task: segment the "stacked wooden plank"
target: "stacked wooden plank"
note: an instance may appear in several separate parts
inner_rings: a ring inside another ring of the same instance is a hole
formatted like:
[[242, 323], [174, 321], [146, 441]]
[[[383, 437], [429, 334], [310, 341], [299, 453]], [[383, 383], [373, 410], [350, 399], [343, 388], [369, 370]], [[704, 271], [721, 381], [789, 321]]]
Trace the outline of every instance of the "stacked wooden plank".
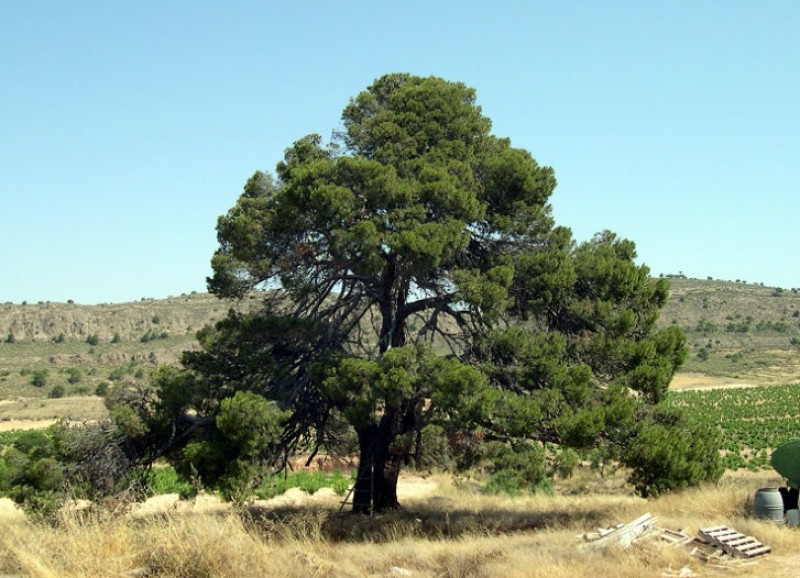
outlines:
[[705, 543], [721, 548], [726, 553], [739, 558], [753, 558], [767, 554], [771, 552], [771, 547], [764, 545], [751, 536], [746, 536], [733, 529], [723, 526], [712, 527], [698, 530], [698, 538]]
[[584, 540], [587, 540], [592, 547], [604, 546], [608, 546], [612, 545], [622, 547], [628, 547], [636, 540], [654, 528], [658, 518], [653, 517], [650, 513], [647, 513], [628, 524], [621, 523], [607, 528], [598, 529], [597, 533], [587, 534], [583, 535]]

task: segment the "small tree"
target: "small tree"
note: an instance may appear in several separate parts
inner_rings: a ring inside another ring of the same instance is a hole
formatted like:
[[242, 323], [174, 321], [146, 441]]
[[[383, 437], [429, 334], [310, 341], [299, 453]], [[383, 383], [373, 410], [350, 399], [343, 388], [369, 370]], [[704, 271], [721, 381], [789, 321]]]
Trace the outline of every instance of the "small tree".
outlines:
[[9, 332], [7, 337], [5, 341], [5, 343], [12, 344], [16, 342], [16, 338], [13, 332]]
[[98, 334], [90, 334], [86, 339], [86, 343], [92, 346], [94, 346], [98, 345], [100, 340]]

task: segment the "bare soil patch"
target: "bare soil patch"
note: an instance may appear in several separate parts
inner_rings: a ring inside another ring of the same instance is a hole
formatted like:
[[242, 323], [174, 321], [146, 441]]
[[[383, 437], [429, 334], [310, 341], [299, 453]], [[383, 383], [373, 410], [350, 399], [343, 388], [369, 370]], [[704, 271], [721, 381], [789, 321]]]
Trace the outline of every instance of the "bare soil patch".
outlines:
[[701, 390], [718, 389], [741, 388], [757, 387], [761, 384], [748, 380], [740, 380], [728, 377], [711, 376], [698, 373], [679, 373], [674, 376], [669, 389], [678, 391], [683, 390]]
[[42, 429], [54, 424], [59, 420], [50, 419], [48, 420], [14, 420], [0, 421], [0, 432], [19, 430]]

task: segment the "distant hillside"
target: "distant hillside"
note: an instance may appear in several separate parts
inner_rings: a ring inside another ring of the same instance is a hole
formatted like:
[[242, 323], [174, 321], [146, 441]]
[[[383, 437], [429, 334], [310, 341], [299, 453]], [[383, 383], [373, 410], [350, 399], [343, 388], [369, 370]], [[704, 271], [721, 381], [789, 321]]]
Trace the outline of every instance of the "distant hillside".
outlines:
[[[198, 329], [225, 316], [231, 304], [207, 294], [193, 294], [167, 299], [87, 306], [70, 303], [0, 304], [0, 399], [11, 397], [46, 397], [59, 385], [66, 395], [94, 393], [97, 387], [115, 382], [143, 380], [156, 365], [176, 362], [182, 351], [196, 347], [195, 333]], [[660, 319], [661, 326], [678, 325], [687, 333], [691, 353], [682, 371], [757, 383], [784, 383], [800, 380], [800, 292], [753, 285], [709, 280], [671, 279], [671, 297]], [[259, 302], [254, 298], [237, 306], [254, 308]], [[44, 381], [34, 378], [37, 373], [45, 376]]]
[[231, 307], [246, 308], [255, 306], [258, 302], [255, 298], [238, 304], [228, 303], [208, 294], [194, 294], [160, 300], [145, 299], [137, 302], [88, 306], [70, 303], [0, 304], [0, 398], [87, 395], [119, 383], [144, 381], [157, 365], [177, 362], [182, 351], [196, 347], [196, 332], [204, 326], [223, 318]]
[[661, 316], [660, 323], [663, 327], [675, 323], [687, 333], [691, 353], [683, 369], [713, 376], [725, 376], [761, 383], [800, 381], [800, 292], [796, 289], [788, 290], [749, 284], [710, 280], [670, 279], [671, 287], [670, 299]]
[[13, 334], [13, 339], [27, 341], [52, 341], [60, 336], [69, 341], [84, 341], [91, 335], [97, 335], [101, 342], [112, 340], [116, 334], [123, 341], [138, 340], [148, 332], [163, 333], [174, 335], [194, 334], [198, 329], [210, 322], [224, 317], [231, 305], [209, 294], [194, 294], [160, 300], [150, 299], [127, 303], [91, 305], [81, 305], [72, 303], [0, 304], [0, 341]]

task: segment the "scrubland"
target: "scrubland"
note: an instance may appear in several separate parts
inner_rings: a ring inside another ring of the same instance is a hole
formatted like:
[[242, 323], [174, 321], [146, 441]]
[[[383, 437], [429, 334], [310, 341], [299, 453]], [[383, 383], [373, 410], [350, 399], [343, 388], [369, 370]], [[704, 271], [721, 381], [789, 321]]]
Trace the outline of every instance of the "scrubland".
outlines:
[[[716, 485], [667, 495], [650, 502], [623, 492], [612, 481], [606, 493], [585, 490], [584, 472], [560, 486], [554, 496], [497, 497], [478, 494], [471, 484], [457, 483], [447, 476], [434, 476], [438, 488], [431, 494], [404, 500], [404, 510], [371, 517], [340, 513], [337, 497], [306, 504], [268, 503], [239, 508], [179, 510], [174, 507], [137, 517], [100, 511], [64, 513], [55, 523], [30, 521], [19, 515], [2, 519], [0, 526], [0, 574], [40, 578], [133, 576], [242, 578], [270, 576], [293, 577], [378, 577], [387, 576], [442, 577], [566, 577], [754, 576], [777, 577], [795, 576], [800, 559], [800, 531], [774, 525], [752, 518], [752, 499], [756, 488], [781, 482], [766, 474], [731, 474]], [[702, 561], [687, 547], [662, 547], [652, 540], [627, 549], [586, 547], [581, 535], [620, 522], [631, 521], [647, 511], [658, 517], [658, 527], [682, 530], [694, 536], [700, 528], [724, 523], [773, 547], [773, 552], [752, 565], [730, 564], [721, 566]]]

